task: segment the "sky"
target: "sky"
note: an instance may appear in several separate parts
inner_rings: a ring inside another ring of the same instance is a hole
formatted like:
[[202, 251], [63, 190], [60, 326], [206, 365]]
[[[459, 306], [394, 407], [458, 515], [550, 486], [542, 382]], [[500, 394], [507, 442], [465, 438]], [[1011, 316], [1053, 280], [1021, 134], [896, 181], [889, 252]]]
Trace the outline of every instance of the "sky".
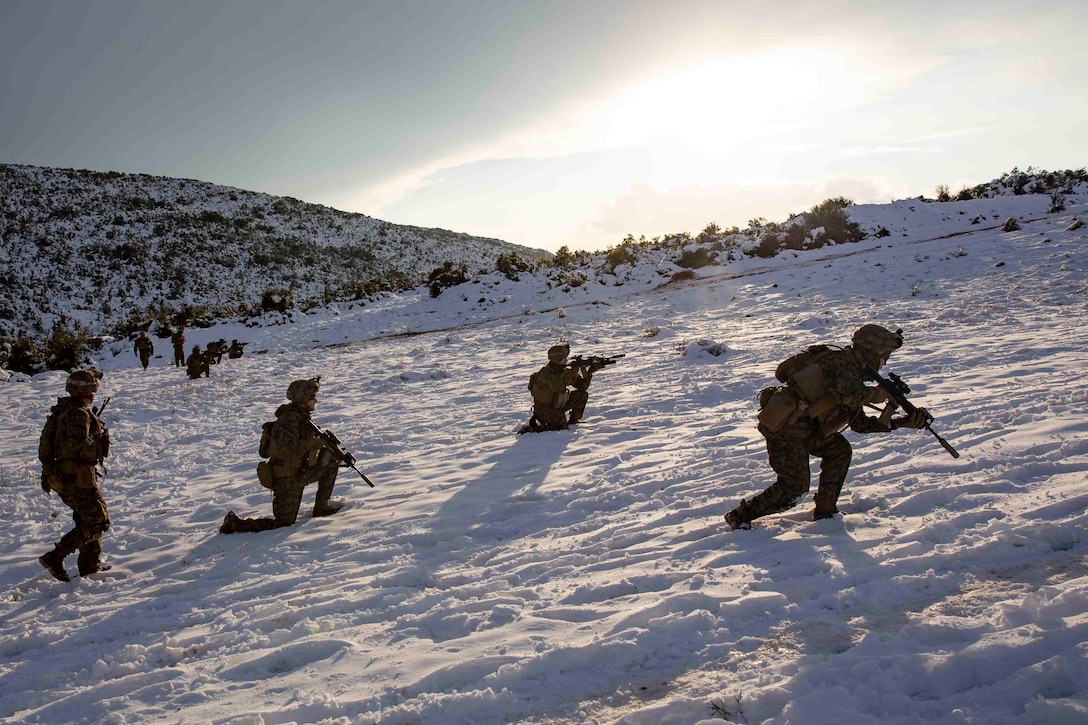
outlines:
[[1083, 140], [1088, 134], [1088, 50], [1082, 41], [1088, 5], [1063, 2], [733, 2], [729, 0], [522, 2], [496, 0], [276, 2], [261, 0], [169, 2], [4, 0], [0, 5], [0, 162], [184, 177], [301, 199], [398, 223], [451, 229], [551, 250], [608, 248], [624, 239], [738, 225], [760, 216], [777, 221], [835, 195], [864, 204], [984, 183], [1015, 167], [1078, 168], [1088, 164]]
[[[1088, 214], [1088, 188], [1083, 185], [1055, 214], [1045, 193], [929, 205], [906, 201], [850, 208], [859, 225], [887, 227], [889, 236], [764, 258], [742, 254], [662, 288], [684, 249], [658, 250], [609, 271], [602, 253], [584, 260], [585, 285], [547, 284], [560, 271], [484, 275], [431, 299], [425, 288], [353, 302], [185, 331], [190, 344], [236, 338], [250, 343], [243, 358], [213, 365], [209, 376], [192, 381], [172, 365], [168, 339], [155, 337], [156, 355], [144, 371], [127, 340], [108, 341], [96, 355], [111, 446], [101, 487], [112, 521], [101, 547], [111, 571], [61, 583], [36, 561], [72, 526], [70, 509], [39, 489], [38, 439], [44, 418], [64, 389], [65, 371], [0, 378], [0, 722], [25, 724], [604, 725], [1081, 725], [1088, 721], [1088, 388], [1083, 372], [1088, 336], [1088, 230], [1071, 222]], [[758, 519], [753, 530], [729, 531], [722, 514], [775, 480], [756, 421], [756, 400], [780, 361], [812, 343], [848, 344], [853, 330], [870, 321], [903, 328], [905, 342], [883, 371], [898, 373], [960, 456], [955, 459], [925, 430], [845, 435], [854, 452], [835, 518], [813, 522], [813, 490], [789, 511]], [[217, 533], [228, 509], [246, 517], [270, 516], [270, 496], [254, 475], [261, 426], [283, 401], [290, 380], [322, 375], [314, 422], [337, 435], [375, 486], [342, 469], [333, 494], [348, 505], [333, 517], [312, 518], [315, 486], [307, 486], [296, 525], [257, 534]], [[577, 354], [626, 354], [592, 376], [585, 418], [570, 430], [517, 435], [531, 408], [526, 382], [559, 338]], [[1007, 217], [1021, 219], [1020, 230], [1002, 231]]]

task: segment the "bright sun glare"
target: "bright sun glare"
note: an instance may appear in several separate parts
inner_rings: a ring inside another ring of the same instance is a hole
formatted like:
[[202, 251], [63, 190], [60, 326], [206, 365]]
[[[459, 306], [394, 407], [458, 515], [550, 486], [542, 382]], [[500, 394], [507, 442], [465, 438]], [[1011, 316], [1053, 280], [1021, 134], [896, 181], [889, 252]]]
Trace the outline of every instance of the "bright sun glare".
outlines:
[[589, 122], [587, 131], [607, 147], [651, 146], [663, 142], [683, 145], [716, 158], [772, 133], [801, 124], [810, 125], [861, 97], [862, 75], [850, 69], [843, 57], [819, 51], [786, 51], [782, 50], [730, 60], [718, 59], [693, 65], [635, 86], [602, 106]]

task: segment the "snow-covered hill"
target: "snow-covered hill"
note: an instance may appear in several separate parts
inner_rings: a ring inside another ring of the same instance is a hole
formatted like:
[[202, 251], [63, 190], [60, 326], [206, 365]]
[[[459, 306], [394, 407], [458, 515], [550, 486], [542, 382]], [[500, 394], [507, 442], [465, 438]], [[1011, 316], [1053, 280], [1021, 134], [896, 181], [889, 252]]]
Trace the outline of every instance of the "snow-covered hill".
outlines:
[[[0, 543], [0, 719], [23, 723], [237, 723], [693, 725], [697, 723], [1083, 723], [1088, 717], [1088, 387], [1082, 374], [1088, 339], [1088, 232], [1073, 223], [1088, 212], [1083, 196], [1051, 214], [1045, 194], [942, 203], [907, 202], [850, 208], [852, 219], [887, 236], [697, 269], [687, 280], [664, 258], [593, 271], [577, 286], [549, 283], [549, 275], [482, 276], [432, 298], [421, 290], [361, 306], [333, 305], [263, 327], [225, 326], [192, 332], [211, 338], [253, 336], [246, 357], [213, 367], [211, 378], [191, 381], [161, 358], [143, 372], [128, 348], [102, 352], [114, 451], [103, 487], [114, 524], [104, 540], [105, 557], [125, 575], [56, 583], [35, 561], [70, 526], [68, 509], [39, 491], [35, 444], [45, 413], [63, 389], [64, 373], [12, 377], [0, 387]], [[858, 437], [838, 520], [811, 522], [811, 499], [747, 532], [728, 532], [721, 514], [774, 480], [755, 426], [755, 399], [779, 360], [812, 342], [843, 342], [864, 321], [903, 327], [907, 343], [890, 361], [962, 456], [954, 460], [923, 430]], [[296, 527], [252, 535], [215, 533], [226, 510], [265, 515], [271, 507], [253, 472], [258, 435], [292, 378], [323, 376], [316, 422], [337, 432], [378, 487], [370, 490], [348, 470], [337, 486], [350, 507], [332, 518], [312, 519], [305, 509]], [[570, 431], [516, 436], [530, 406], [525, 381], [560, 338], [578, 353], [626, 353], [626, 358], [594, 376], [586, 422]], [[1002, 231], [1008, 217], [1020, 219], [1020, 230]]]
[[0, 164], [0, 283], [6, 292], [0, 306], [0, 338], [42, 338], [59, 322], [73, 330], [78, 324], [94, 335], [105, 334], [120, 325], [143, 326], [186, 309], [192, 317], [223, 318], [245, 313], [260, 304], [266, 292], [290, 290], [298, 307], [306, 307], [334, 299], [359, 299], [379, 291], [416, 286], [436, 267], [447, 261], [466, 265], [470, 270], [493, 269], [498, 255], [515, 251], [533, 259], [547, 254], [495, 240], [446, 231], [397, 225], [300, 201], [184, 179]]

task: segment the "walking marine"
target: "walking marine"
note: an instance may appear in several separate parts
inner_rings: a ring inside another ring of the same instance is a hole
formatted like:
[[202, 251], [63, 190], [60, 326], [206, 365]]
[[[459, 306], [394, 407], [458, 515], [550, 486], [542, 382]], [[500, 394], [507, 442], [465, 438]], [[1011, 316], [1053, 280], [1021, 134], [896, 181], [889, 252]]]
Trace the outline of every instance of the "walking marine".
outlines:
[[109, 432], [91, 407], [103, 373], [95, 370], [77, 370], [69, 375], [65, 388], [70, 397], [62, 398], [53, 406], [40, 436], [38, 455], [42, 470], [42, 488], [46, 493], [57, 492], [63, 502], [72, 509], [75, 528], [64, 534], [53, 550], [38, 558], [41, 564], [52, 576], [61, 581], [70, 581], [64, 566], [64, 558], [78, 550], [77, 567], [81, 576], [112, 568], [101, 563], [101, 535], [111, 527], [108, 510], [99, 490], [96, 466], [109, 455], [110, 441]]
[[136, 339], [134, 343], [134, 352], [140, 359], [143, 369], [147, 370], [150, 358], [154, 353], [154, 346], [152, 340], [146, 336], [145, 332], [141, 331]]
[[181, 367], [185, 365], [185, 359], [184, 346], [185, 340], [184, 327], [180, 327], [171, 337], [171, 342], [173, 347], [174, 359], [174, 363], [175, 367]]
[[311, 414], [316, 407], [321, 379], [295, 380], [288, 387], [286, 396], [290, 402], [276, 409], [274, 422], [266, 423], [258, 451], [269, 459], [258, 464], [258, 477], [261, 483], [272, 491], [273, 518], [240, 518], [233, 510], [227, 513], [220, 529], [220, 533], [255, 532], [293, 525], [300, 509], [305, 486], [316, 481], [318, 485], [313, 512], [314, 517], [327, 516], [338, 512], [344, 503], [330, 500], [341, 461], [312, 421]]
[[614, 363], [615, 359], [623, 356], [602, 357], [598, 356], [569, 358], [570, 348], [566, 343], [550, 347], [548, 351], [548, 364], [529, 377], [528, 388], [533, 398], [533, 413], [528, 424], [522, 427], [520, 433], [559, 430], [564, 430], [580, 421], [584, 414], [593, 373], [606, 366]]
[[810, 488], [809, 456], [821, 459], [819, 482], [815, 497], [814, 520], [829, 518], [838, 513], [837, 502], [852, 459], [852, 448], [841, 432], [846, 427], [861, 434], [891, 431], [900, 428], [925, 429], [933, 418], [922, 408], [913, 408], [909, 415], [891, 418], [895, 405], [887, 405], [879, 418], [869, 417], [862, 409], [867, 405], [876, 405], [889, 400], [883, 387], [865, 385], [866, 369], [877, 371], [886, 364], [891, 353], [903, 345], [902, 331], [892, 332], [880, 325], [866, 324], [853, 333], [852, 346], [841, 348], [825, 345], [815, 345], [780, 363], [774, 375], [785, 385], [763, 389], [760, 396], [759, 430], [766, 440], [769, 464], [778, 477], [766, 490], [728, 512], [724, 518], [732, 529], [748, 529], [754, 519], [793, 508]]

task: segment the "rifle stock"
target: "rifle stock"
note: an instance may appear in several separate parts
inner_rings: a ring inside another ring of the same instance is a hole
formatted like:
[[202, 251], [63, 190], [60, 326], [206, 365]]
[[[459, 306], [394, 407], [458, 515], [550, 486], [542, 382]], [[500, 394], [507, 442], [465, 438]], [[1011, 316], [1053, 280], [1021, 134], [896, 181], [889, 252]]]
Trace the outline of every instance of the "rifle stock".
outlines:
[[[862, 367], [863, 378], [876, 384], [888, 394], [889, 399], [909, 416], [919, 409], [905, 397], [910, 391], [909, 387], [896, 373], [889, 373], [886, 379], [871, 367], [866, 365]], [[934, 416], [925, 410], [926, 429], [933, 435], [944, 449], [954, 458], [959, 458], [960, 454], [953, 448], [951, 444], [933, 429], [931, 425], [934, 420]]]

